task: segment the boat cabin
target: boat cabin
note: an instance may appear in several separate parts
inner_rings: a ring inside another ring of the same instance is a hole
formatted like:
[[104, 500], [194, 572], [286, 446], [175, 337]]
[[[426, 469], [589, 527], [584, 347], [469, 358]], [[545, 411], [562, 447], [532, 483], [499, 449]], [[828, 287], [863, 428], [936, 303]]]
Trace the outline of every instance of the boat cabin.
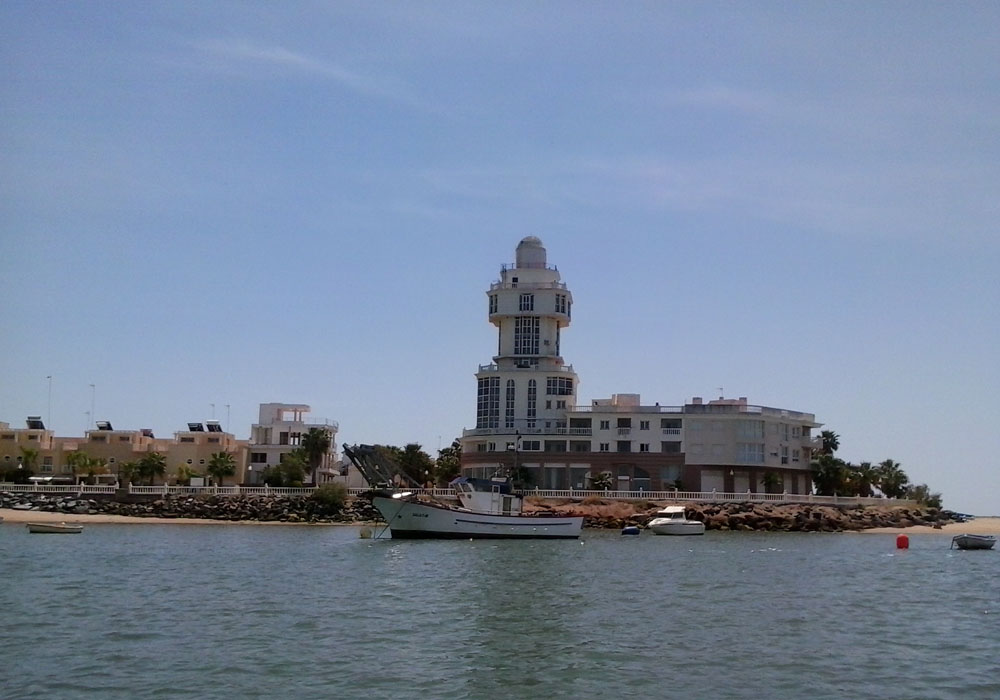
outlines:
[[508, 515], [521, 515], [521, 497], [513, 492], [513, 488], [509, 479], [496, 477], [491, 479], [464, 477], [459, 477], [449, 484], [455, 491], [461, 506], [471, 511], [485, 513]]

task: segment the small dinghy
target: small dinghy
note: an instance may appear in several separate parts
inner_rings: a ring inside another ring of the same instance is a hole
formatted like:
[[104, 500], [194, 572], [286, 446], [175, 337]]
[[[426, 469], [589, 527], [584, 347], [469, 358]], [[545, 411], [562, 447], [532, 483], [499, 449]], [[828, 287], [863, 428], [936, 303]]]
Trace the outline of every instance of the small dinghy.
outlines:
[[640, 528], [634, 525], [622, 527], [621, 535], [626, 536], [635, 536], [641, 534]]
[[79, 525], [53, 522], [49, 523], [30, 522], [26, 524], [29, 533], [42, 534], [77, 534], [81, 533], [83, 529], [83, 525]]
[[995, 536], [987, 535], [963, 534], [953, 537], [952, 544], [952, 548], [956, 547], [962, 550], [984, 549], [986, 550], [994, 548], [996, 540]]

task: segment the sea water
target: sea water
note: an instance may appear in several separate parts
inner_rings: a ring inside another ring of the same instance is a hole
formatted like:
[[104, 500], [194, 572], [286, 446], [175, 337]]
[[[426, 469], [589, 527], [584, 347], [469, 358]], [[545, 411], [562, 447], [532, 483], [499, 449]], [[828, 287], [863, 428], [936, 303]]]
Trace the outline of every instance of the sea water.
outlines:
[[700, 537], [621, 537], [616, 533], [587, 531], [579, 541], [398, 541], [361, 538], [361, 528], [310, 526], [87, 525], [82, 535], [29, 535], [22, 525], [0, 524], [0, 698], [444, 698], [998, 698], [1000, 690], [1000, 552], [951, 551], [947, 535], [913, 535], [909, 550], [896, 550], [894, 535], [713, 533]]

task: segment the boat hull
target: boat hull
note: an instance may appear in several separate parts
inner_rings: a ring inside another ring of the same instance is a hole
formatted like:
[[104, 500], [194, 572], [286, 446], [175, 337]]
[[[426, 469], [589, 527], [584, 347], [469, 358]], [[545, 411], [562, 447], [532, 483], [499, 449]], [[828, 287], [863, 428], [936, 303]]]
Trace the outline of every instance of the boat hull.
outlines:
[[35, 534], [77, 534], [81, 533], [83, 529], [83, 525], [71, 525], [52, 523], [27, 523], [26, 526], [29, 532]]
[[963, 550], [980, 549], [992, 549], [996, 541], [995, 537], [986, 535], [974, 535], [965, 534], [953, 537], [953, 546]]
[[649, 524], [648, 528], [657, 535], [668, 535], [679, 536], [702, 535], [706, 532], [704, 523], [696, 521], [655, 523], [655, 521]]
[[388, 524], [392, 538], [397, 539], [577, 539], [581, 533], [584, 517], [559, 517], [524, 515], [499, 515], [455, 509], [447, 506], [375, 496], [372, 501]]

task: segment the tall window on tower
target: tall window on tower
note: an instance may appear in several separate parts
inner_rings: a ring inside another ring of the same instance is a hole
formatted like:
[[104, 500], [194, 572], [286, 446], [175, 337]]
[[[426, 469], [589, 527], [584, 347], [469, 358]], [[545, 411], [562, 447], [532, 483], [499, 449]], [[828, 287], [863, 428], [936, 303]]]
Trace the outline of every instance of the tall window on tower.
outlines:
[[527, 401], [527, 417], [526, 428], [535, 428], [535, 419], [537, 415], [537, 383], [535, 379], [531, 379], [528, 384]]
[[519, 300], [519, 311], [533, 311], [534, 307], [534, 295], [530, 293], [521, 293]]
[[489, 314], [495, 314], [498, 309], [498, 296], [494, 294], [489, 296]]
[[505, 428], [514, 428], [515, 398], [515, 383], [513, 379], [508, 379], [506, 384], [505, 407]]
[[495, 428], [499, 427], [500, 382], [499, 377], [486, 377], [478, 379], [477, 422], [477, 428]]
[[566, 295], [558, 294], [555, 297], [555, 311], [558, 313], [567, 313], [567, 299]]
[[515, 318], [514, 349], [514, 354], [539, 354], [540, 322], [540, 317], [519, 316]]

